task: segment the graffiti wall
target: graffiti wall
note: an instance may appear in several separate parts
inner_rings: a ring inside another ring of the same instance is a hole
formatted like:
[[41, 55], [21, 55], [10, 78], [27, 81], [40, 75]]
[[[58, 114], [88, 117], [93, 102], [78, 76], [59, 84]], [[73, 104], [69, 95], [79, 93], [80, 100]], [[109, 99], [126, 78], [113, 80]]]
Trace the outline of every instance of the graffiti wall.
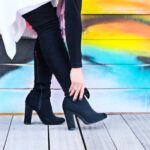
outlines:
[[[83, 0], [82, 9], [82, 23], [83, 27], [82, 40], [82, 56], [83, 68], [85, 79], [85, 83], [90, 92], [91, 96], [89, 100], [91, 104], [97, 111], [102, 112], [150, 112], [150, 35], [150, 1], [146, 0]], [[2, 41], [0, 39], [0, 112], [24, 112], [24, 102], [28, 92], [32, 89], [34, 80], [33, 59], [34, 38], [27, 38], [23, 37], [17, 44], [17, 54], [12, 62], [6, 54]], [[62, 102], [64, 94], [59, 84], [53, 75], [51, 87], [51, 101], [55, 112], [62, 112]], [[30, 29], [26, 32], [30, 33]]]

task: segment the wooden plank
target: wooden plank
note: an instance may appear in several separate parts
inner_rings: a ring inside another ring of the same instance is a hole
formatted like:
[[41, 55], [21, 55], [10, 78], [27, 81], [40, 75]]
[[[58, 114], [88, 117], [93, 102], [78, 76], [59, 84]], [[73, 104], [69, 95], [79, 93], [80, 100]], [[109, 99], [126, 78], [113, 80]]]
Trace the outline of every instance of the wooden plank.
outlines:
[[[118, 44], [119, 46], [120, 40], [141, 40], [150, 39], [149, 34], [150, 36], [150, 30], [149, 32], [150, 27], [148, 23], [150, 20], [150, 15], [130, 15], [132, 14], [124, 15], [116, 15], [118, 14], [112, 15], [106, 15], [101, 14], [103, 15], [82, 15], [82, 19], [83, 29], [82, 39], [89, 39], [96, 40], [100, 39], [102, 40], [106, 39], [110, 40], [115, 40], [119, 41]], [[144, 22], [139, 22], [142, 20]], [[139, 28], [142, 30], [137, 30]], [[113, 44], [114, 41], [112, 41]], [[132, 46], [131, 44], [130, 47]]]
[[[27, 89], [15, 89], [17, 90], [13, 89], [12, 90], [10, 89], [4, 89], [2, 90], [1, 88], [0, 93], [0, 104], [1, 102], [0, 109], [0, 113], [24, 113], [25, 105], [25, 100], [27, 95], [30, 91], [29, 89], [25, 90]], [[51, 96], [50, 100], [51, 99], [53, 104], [52, 105], [55, 112], [62, 112], [62, 108], [61, 104], [64, 96], [64, 94], [62, 90], [51, 90]], [[17, 106], [20, 106], [18, 107], [16, 107], [16, 106], [17, 103]]]
[[144, 150], [144, 147], [142, 145], [133, 133], [129, 127], [124, 121], [121, 116], [117, 115], [110, 115], [109, 118], [107, 118], [104, 122], [107, 129], [115, 144], [118, 150]]
[[47, 126], [42, 124], [37, 117], [38, 116], [34, 116], [32, 122], [34, 124], [30, 125], [24, 125], [23, 122], [23, 116], [14, 116], [12, 123], [12, 124], [7, 141], [6, 145], [5, 150], [13, 150], [11, 149], [18, 150], [38, 150], [48, 150], [48, 137]]
[[[121, 39], [136, 40], [141, 40], [139, 39], [145, 40], [150, 39], [150, 28], [149, 23], [150, 19], [150, 15], [146, 14], [147, 15], [133, 14], [134, 15], [128, 14], [104, 14], [87, 14], [85, 15], [81, 15], [83, 29], [82, 40], [89, 39], [96, 40], [100, 39], [104, 40], [105, 39], [109, 39], [113, 40], [115, 39], [120, 41]], [[33, 58], [34, 40], [31, 35], [32, 34], [28, 34], [31, 31], [27, 30], [25, 32], [29, 35], [29, 39], [24, 39], [24, 36], [18, 43], [18, 49], [17, 49], [19, 53], [14, 60], [10, 61], [6, 56], [3, 44], [1, 38], [0, 39], [0, 49], [3, 54], [2, 60], [0, 60], [0, 63], [26, 63], [32, 60]], [[140, 28], [142, 30], [137, 30]]]
[[[85, 82], [87, 87], [90, 88], [150, 88], [150, 85], [148, 80], [146, 79], [150, 78], [150, 71], [148, 70], [149, 64], [141, 65], [135, 64], [139, 62], [137, 61], [133, 61], [136, 60], [131, 58], [127, 59], [126, 60], [126, 55], [120, 55], [116, 53], [112, 54], [111, 56], [103, 54], [99, 57], [101, 53], [100, 49], [94, 50], [90, 50], [90, 45], [88, 50], [88, 47], [87, 50], [83, 54], [89, 56], [89, 60], [87, 60], [88, 65], [84, 65], [83, 70], [83, 71], [85, 75]], [[33, 86], [33, 77], [34, 79], [33, 72], [33, 66], [27, 66], [21, 65], [23, 66], [14, 71], [10, 72], [9, 72], [4, 76], [0, 78], [0, 88], [3, 89], [20, 89], [25, 88], [23, 89], [32, 88]], [[52, 79], [51, 89], [61, 89], [60, 85], [57, 80], [55, 76], [53, 74]], [[95, 65], [95, 63], [102, 63], [107, 64], [109, 63], [112, 64], [114, 63], [114, 65]], [[96, 61], [91, 64], [90, 64], [92, 60], [90, 60], [90, 57], [93, 57]], [[9, 66], [1, 66], [0, 64], [0, 71], [2, 68], [6, 68]], [[146, 61], [146, 59], [141, 60], [142, 62]], [[146, 76], [148, 78], [143, 78]], [[120, 64], [118, 63], [122, 63], [122, 65]], [[135, 75], [138, 74], [138, 76]], [[98, 53], [99, 55], [96, 54]]]
[[[127, 60], [129, 62], [125, 64], [142, 64], [142, 63], [138, 61], [143, 59], [140, 58], [144, 58], [144, 57], [148, 59], [150, 55], [149, 49], [150, 43], [148, 39], [139, 40], [135, 39], [123, 39], [117, 38], [119, 39], [99, 39], [91, 40], [93, 39], [82, 40], [83, 54], [83, 55], [88, 54], [90, 54], [91, 57], [96, 54], [95, 58], [98, 55], [99, 59], [104, 59], [106, 56], [107, 63], [106, 61], [102, 61], [101, 64], [120, 64], [124, 64], [126, 63], [121, 63], [121, 60], [122, 58], [123, 60], [124, 62], [124, 56]], [[107, 60], [107, 57], [111, 58], [109, 59], [111, 60]], [[96, 61], [94, 57], [93, 59], [91, 58], [94, 62], [94, 60]], [[119, 59], [120, 61], [120, 62], [116, 63]], [[117, 58], [113, 58], [115, 55], [116, 57]], [[120, 59], [116, 56], [121, 57]], [[137, 60], [133, 58], [138, 58]], [[115, 63], [115, 59], [117, 59]], [[94, 33], [93, 34], [94, 36]]]
[[[91, 96], [89, 100], [89, 101], [94, 108], [98, 111], [105, 112], [146, 112], [148, 107], [147, 102], [148, 91], [150, 91], [150, 90], [142, 89], [89, 89], [90, 94]], [[0, 98], [1, 96], [0, 103], [1, 103], [0, 107], [0, 111], [1, 113], [8, 112], [8, 113], [15, 112], [24, 112], [24, 108], [25, 104], [24, 102], [29, 90], [20, 90], [22, 89], [15, 90], [11, 90], [5, 89], [7, 90], [0, 90]], [[64, 94], [62, 90], [51, 90], [51, 98], [52, 105], [54, 109], [54, 112], [63, 112], [62, 107], [61, 105], [63, 100]], [[16, 103], [18, 106], [20, 107], [16, 107]], [[88, 82], [91, 83], [91, 81]], [[96, 80], [95, 83], [97, 83]], [[122, 106], [124, 107], [119, 107]]]
[[80, 119], [78, 119], [82, 130], [83, 136], [85, 140], [86, 145], [88, 150], [114, 150], [116, 149], [115, 146], [112, 141], [105, 127], [103, 122], [99, 122], [94, 124], [89, 125], [85, 125]]
[[150, 2], [147, 0], [115, 0], [91, 0], [83, 0], [82, 14], [149, 14], [150, 12]]
[[0, 150], [3, 150], [4, 145], [7, 135], [11, 120], [12, 116], [0, 116]]
[[91, 96], [89, 100], [90, 104], [94, 107], [96, 111], [101, 112], [145, 112], [147, 111], [146, 106], [147, 108], [147, 94], [145, 89], [89, 89]]
[[[81, 138], [80, 133], [78, 129], [78, 128], [74, 130], [70, 131], [69, 132], [67, 128], [66, 121], [64, 124], [58, 125], [51, 125], [50, 128], [50, 140], [51, 150], [60, 150], [58, 149], [65, 150], [84, 150], [84, 146]], [[61, 114], [60, 116], [62, 116]]]
[[150, 141], [149, 143], [150, 139], [150, 114], [142, 114], [138, 115], [123, 115], [123, 117], [127, 122], [127, 123], [134, 133], [138, 138], [144, 146], [145, 148], [145, 149], [149, 150], [150, 148]]

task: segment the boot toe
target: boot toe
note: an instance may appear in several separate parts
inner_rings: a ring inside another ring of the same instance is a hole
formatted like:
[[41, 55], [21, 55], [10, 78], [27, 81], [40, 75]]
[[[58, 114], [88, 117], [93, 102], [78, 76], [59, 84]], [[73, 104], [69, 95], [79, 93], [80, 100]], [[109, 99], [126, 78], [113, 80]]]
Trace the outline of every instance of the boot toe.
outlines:
[[57, 121], [59, 125], [60, 124], [65, 122], [65, 119], [61, 117], [59, 117]]
[[100, 120], [107, 118], [107, 114], [105, 113], [99, 113]]

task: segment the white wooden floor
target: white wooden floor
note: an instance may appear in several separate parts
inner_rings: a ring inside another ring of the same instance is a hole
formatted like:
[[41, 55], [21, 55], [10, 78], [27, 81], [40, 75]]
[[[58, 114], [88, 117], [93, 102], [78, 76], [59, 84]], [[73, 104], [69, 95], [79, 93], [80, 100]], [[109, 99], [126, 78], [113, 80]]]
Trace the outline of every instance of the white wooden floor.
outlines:
[[23, 125], [23, 116], [0, 116], [0, 150], [150, 150], [150, 114], [121, 114], [119, 115], [108, 115], [108, 118], [98, 123], [91, 125], [84, 125], [82, 121], [78, 120], [76, 123], [77, 129], [73, 131], [68, 131], [65, 123], [61, 125], [46, 126], [42, 124], [37, 116], [33, 116], [32, 125]]

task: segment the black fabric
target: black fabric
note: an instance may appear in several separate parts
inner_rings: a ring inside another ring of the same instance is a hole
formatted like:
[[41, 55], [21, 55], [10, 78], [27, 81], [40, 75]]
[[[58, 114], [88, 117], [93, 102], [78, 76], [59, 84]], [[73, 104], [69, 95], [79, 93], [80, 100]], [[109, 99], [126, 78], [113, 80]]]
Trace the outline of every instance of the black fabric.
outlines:
[[82, 0], [65, 0], [65, 18], [66, 36], [66, 40], [68, 48], [71, 64], [71, 66], [76, 68], [77, 67], [82, 67], [82, 59], [81, 46], [82, 28], [81, 16]]
[[[32, 25], [32, 26], [35, 30], [37, 32], [38, 36], [36, 43], [36, 48], [37, 46], [39, 50], [40, 49], [41, 56], [43, 59], [43, 61], [46, 66], [42, 66], [49, 70], [54, 74], [61, 86], [64, 92], [65, 96], [69, 95], [69, 88], [71, 84], [70, 77], [71, 64], [69, 59], [69, 55], [66, 48], [65, 44], [61, 35], [61, 31], [59, 27], [59, 22], [58, 18], [56, 14], [56, 10], [52, 5], [51, 3], [47, 3], [46, 5], [43, 5], [37, 9], [34, 10], [22, 16]], [[46, 82], [49, 84], [50, 77], [48, 80], [46, 73], [45, 71], [45, 73], [41, 71], [40, 76], [41, 81], [37, 82], [35, 86], [39, 85], [37, 83], [42, 84], [47, 86], [44, 87], [48, 87], [49, 86], [45, 84]], [[37, 81], [37, 74], [35, 71], [36, 76], [35, 81]], [[45, 81], [44, 80], [44, 76], [45, 78], [46, 76]]]
[[35, 43], [34, 50], [34, 89], [38, 90], [39, 89], [47, 90], [50, 91], [50, 88], [52, 76], [52, 71], [49, 67], [48, 69], [45, 63], [43, 58], [42, 57], [41, 51], [38, 39], [37, 39]]
[[[82, 66], [82, 62], [81, 43], [82, 26], [81, 19], [81, 14], [80, 16], [81, 10], [81, 0], [65, 0], [65, 23], [66, 29], [65, 27], [66, 37], [67, 49], [68, 49], [71, 66], [73, 68], [83, 67]], [[23, 15], [23, 16], [32, 26], [38, 34], [38, 35], [44, 32], [52, 30], [51, 31], [57, 30], [58, 32], [59, 30], [59, 22], [58, 18], [56, 14], [56, 7], [53, 7], [50, 1], [47, 3], [41, 6], [36, 9], [29, 12]]]

